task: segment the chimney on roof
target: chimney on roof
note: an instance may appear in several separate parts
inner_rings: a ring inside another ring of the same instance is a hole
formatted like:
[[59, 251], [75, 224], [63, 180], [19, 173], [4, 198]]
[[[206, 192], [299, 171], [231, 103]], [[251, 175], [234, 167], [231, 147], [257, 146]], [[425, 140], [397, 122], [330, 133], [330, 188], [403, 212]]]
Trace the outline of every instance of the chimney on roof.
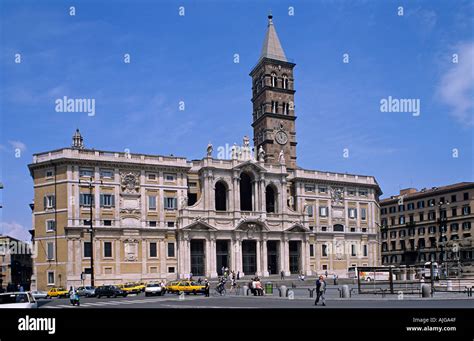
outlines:
[[400, 195], [405, 195], [412, 194], [417, 192], [417, 189], [415, 188], [407, 188], [405, 189], [401, 189], [400, 191]]

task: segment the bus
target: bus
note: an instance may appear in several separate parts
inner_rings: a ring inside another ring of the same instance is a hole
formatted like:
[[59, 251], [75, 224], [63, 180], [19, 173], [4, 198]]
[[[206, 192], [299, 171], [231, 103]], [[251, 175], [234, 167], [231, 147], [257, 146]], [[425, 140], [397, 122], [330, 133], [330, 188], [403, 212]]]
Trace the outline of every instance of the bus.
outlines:
[[[387, 271], [362, 271], [358, 272], [358, 270], [357, 266], [353, 266], [348, 268], [348, 278], [355, 279], [357, 279], [357, 275], [359, 272], [360, 276], [360, 279], [368, 282], [373, 281], [387, 281], [390, 279], [390, 275], [389, 268], [391, 267], [387, 267]], [[395, 275], [392, 274], [392, 279], [395, 279]]]

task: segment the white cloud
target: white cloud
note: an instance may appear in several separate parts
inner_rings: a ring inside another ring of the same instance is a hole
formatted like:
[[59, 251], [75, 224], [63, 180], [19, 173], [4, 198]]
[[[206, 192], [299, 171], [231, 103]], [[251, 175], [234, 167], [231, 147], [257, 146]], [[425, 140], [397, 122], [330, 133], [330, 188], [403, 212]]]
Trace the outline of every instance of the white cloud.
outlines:
[[25, 241], [29, 241], [31, 240], [31, 236], [27, 228], [16, 222], [1, 222], [0, 225], [0, 231], [1, 231], [3, 235], [7, 235], [14, 238]]
[[473, 67], [474, 53], [474, 42], [459, 44], [452, 52], [457, 53], [459, 60], [457, 64], [453, 63], [450, 67], [442, 76], [438, 86], [437, 93], [441, 100], [451, 108], [450, 114], [460, 123], [470, 126], [474, 124], [473, 116], [474, 106], [474, 71]]
[[14, 149], [18, 149], [22, 152], [24, 152], [26, 149], [26, 145], [22, 142], [21, 141], [9, 140], [8, 142]]

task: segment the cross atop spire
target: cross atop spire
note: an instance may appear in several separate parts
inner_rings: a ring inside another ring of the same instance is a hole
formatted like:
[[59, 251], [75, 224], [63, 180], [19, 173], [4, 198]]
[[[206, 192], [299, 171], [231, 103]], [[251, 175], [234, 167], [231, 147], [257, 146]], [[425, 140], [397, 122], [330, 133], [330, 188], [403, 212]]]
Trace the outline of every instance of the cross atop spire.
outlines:
[[288, 61], [283, 50], [276, 32], [275, 27], [273, 23], [273, 17], [271, 13], [268, 16], [268, 24], [264, 42], [261, 54], [260, 59], [264, 58], [268, 58], [283, 61]]

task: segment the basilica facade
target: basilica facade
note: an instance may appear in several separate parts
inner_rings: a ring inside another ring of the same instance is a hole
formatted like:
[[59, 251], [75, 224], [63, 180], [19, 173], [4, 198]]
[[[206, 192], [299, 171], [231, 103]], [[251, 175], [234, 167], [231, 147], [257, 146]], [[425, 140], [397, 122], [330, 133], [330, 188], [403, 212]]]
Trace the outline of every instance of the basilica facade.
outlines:
[[349, 266], [376, 266], [380, 264], [380, 250], [378, 238], [380, 211], [378, 201], [381, 191], [374, 177], [370, 176], [302, 169], [297, 164], [296, 117], [294, 99], [293, 63], [288, 61], [276, 33], [273, 19], [270, 15], [262, 51], [257, 64], [250, 73], [252, 80], [252, 104], [253, 148], [248, 137], [244, 137], [241, 146], [234, 146], [230, 159], [215, 158], [213, 146], [209, 144], [202, 159], [192, 161], [179, 157], [112, 152], [86, 148], [81, 134], [76, 130], [71, 147], [35, 154], [29, 167], [34, 183], [33, 226], [32, 233], [37, 253], [34, 263], [32, 286], [43, 290], [49, 287], [89, 284], [93, 277], [96, 285], [193, 277], [217, 277], [225, 267], [244, 275], [258, 276], [329, 273], [345, 277]]

